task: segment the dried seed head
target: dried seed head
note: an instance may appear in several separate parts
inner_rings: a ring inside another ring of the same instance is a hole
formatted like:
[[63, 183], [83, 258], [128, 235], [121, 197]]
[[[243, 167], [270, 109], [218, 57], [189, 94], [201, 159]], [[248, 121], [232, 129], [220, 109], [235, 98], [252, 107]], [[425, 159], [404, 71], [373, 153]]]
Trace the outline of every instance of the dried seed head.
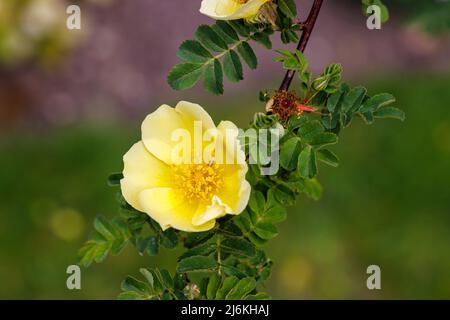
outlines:
[[292, 115], [298, 115], [298, 110], [296, 106], [298, 99], [294, 93], [285, 91], [278, 91], [274, 96], [269, 102], [268, 104], [273, 100], [271, 104], [271, 109], [272, 113], [279, 116], [280, 120], [283, 124], [287, 123], [287, 122]]

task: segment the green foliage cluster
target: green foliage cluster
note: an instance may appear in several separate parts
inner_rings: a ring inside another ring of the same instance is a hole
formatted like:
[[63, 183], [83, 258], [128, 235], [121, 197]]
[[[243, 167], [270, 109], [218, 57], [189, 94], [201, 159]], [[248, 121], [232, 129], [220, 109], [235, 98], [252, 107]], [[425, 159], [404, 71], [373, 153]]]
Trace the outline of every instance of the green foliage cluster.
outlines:
[[177, 55], [184, 62], [175, 66], [169, 73], [168, 82], [174, 90], [183, 90], [191, 88], [203, 77], [203, 87], [209, 92], [215, 95], [223, 94], [223, 81], [224, 75], [232, 82], [238, 82], [244, 79], [242, 59], [250, 69], [257, 69], [258, 61], [250, 42], [256, 42], [268, 49], [272, 49], [272, 43], [270, 37], [275, 31], [279, 31], [282, 42], [286, 44], [299, 42], [298, 32], [302, 25], [293, 21], [297, 14], [297, 8], [294, 0], [279, 0], [268, 5], [275, 7], [276, 15], [276, 21], [269, 21], [263, 17], [255, 22], [246, 20], [222, 21], [216, 21], [213, 26], [200, 25], [195, 33], [195, 40], [188, 40], [182, 43], [178, 50]]
[[[212, 278], [204, 278], [203, 282], [192, 287], [200, 291], [193, 295], [188, 289], [191, 283], [187, 275], [193, 273], [203, 273], [216, 275], [217, 287], [213, 297], [232, 299], [248, 297], [255, 298], [267, 298], [267, 294], [258, 294], [255, 290], [257, 282], [266, 280], [269, 276], [272, 263], [265, 255], [263, 251], [245, 236], [233, 221], [228, 218], [221, 219], [214, 229], [206, 232], [196, 233], [188, 233], [169, 229], [163, 232], [158, 224], [144, 213], [137, 211], [127, 204], [119, 194], [118, 198], [121, 205], [121, 216], [110, 221], [101, 216], [96, 218], [94, 225], [95, 229], [79, 252], [81, 265], [88, 266], [93, 262], [102, 262], [108, 254], [116, 255], [129, 243], [133, 244], [140, 254], [157, 255], [161, 246], [171, 249], [181, 244], [186, 250], [178, 259], [178, 263], [175, 274], [172, 278], [167, 270], [151, 269], [140, 269], [148, 283], [142, 282], [131, 277], [127, 277], [122, 285], [123, 292], [118, 298], [123, 299], [173, 299], [206, 298], [211, 296], [211, 285]], [[145, 226], [149, 227], [150, 233], [145, 231]], [[287, 214], [283, 211], [282, 218]], [[270, 211], [266, 216], [271, 216]]]
[[211, 93], [216, 95], [223, 94], [223, 72], [231, 82], [238, 82], [243, 80], [243, 68], [241, 58], [251, 70], [257, 68], [257, 58], [249, 42], [252, 41], [257, 42], [271, 50], [272, 44], [269, 37], [273, 32], [271, 25], [255, 25], [246, 23], [243, 21], [217, 21], [212, 27], [205, 25], [199, 26], [195, 34], [196, 40], [188, 40], [182, 43], [176, 55], [185, 62], [177, 65], [171, 70], [168, 76], [168, 81], [172, 88], [176, 90], [184, 90], [192, 87], [204, 76], [204, 88]]
[[[177, 55], [183, 62], [173, 67], [167, 78], [169, 85], [176, 90], [183, 90], [190, 89], [203, 78], [203, 86], [205, 90], [214, 95], [220, 95], [224, 93], [223, 83], [225, 74], [229, 81], [236, 83], [244, 79], [242, 59], [250, 69], [257, 69], [258, 61], [250, 42], [257, 42], [267, 49], [272, 49], [272, 42], [270, 38], [276, 31], [280, 33], [281, 40], [283, 44], [295, 43], [299, 41], [299, 31], [303, 29], [303, 24], [295, 20], [297, 13], [297, 7], [294, 0], [276, 0], [268, 4], [270, 10], [276, 10], [276, 17], [275, 21], [259, 16], [255, 21], [249, 20], [217, 21], [212, 26], [202, 25], [197, 28], [194, 40], [187, 40], [182, 43], [177, 51]], [[362, 0], [363, 8], [365, 14], [369, 5], [379, 5], [382, 9], [382, 23], [386, 22], [389, 17], [388, 8], [379, 0]]]
[[[145, 214], [134, 209], [118, 194], [121, 216], [111, 221], [99, 216], [94, 223], [95, 230], [80, 251], [80, 263], [87, 266], [93, 262], [101, 262], [109, 253], [116, 254], [128, 243], [134, 245], [140, 254], [157, 255], [161, 246], [168, 248], [183, 247], [184, 251], [178, 259], [175, 275], [171, 276], [167, 270], [151, 269], [140, 269], [147, 282], [128, 277], [122, 285], [123, 292], [118, 298], [125, 299], [247, 299], [268, 298], [268, 294], [259, 292], [256, 287], [270, 276], [272, 263], [263, 250], [264, 244], [278, 235], [277, 224], [287, 219], [286, 207], [295, 204], [297, 198], [302, 194], [316, 200], [321, 197], [322, 187], [317, 178], [320, 163], [334, 167], [338, 166], [339, 158], [329, 147], [338, 142], [338, 135], [341, 129], [349, 126], [354, 115], [359, 115], [366, 123], [372, 123], [373, 119], [390, 117], [404, 120], [403, 112], [388, 105], [395, 101], [392, 95], [385, 93], [369, 96], [366, 89], [362, 87], [351, 88], [347, 85], [339, 83], [342, 69], [339, 65], [333, 64], [326, 67], [323, 73], [314, 79], [306, 68], [307, 62], [302, 53], [282, 51], [282, 58], [277, 58], [287, 70], [299, 70], [299, 101], [307, 100], [317, 110], [317, 114], [293, 114], [285, 125], [279, 143], [279, 154], [280, 168], [275, 175], [262, 175], [263, 162], [249, 165], [247, 179], [253, 187], [248, 206], [239, 216], [220, 218], [213, 230], [197, 233], [189, 233], [170, 229], [163, 231], [157, 223]], [[281, 127], [277, 115], [257, 114], [250, 126], [255, 129]], [[118, 185], [122, 174], [113, 174], [109, 180], [109, 185]], [[249, 157], [253, 149], [244, 139], [245, 151]], [[203, 274], [202, 281], [196, 281], [190, 274]]]
[[[338, 166], [339, 160], [330, 147], [338, 142], [340, 130], [349, 126], [355, 116], [359, 116], [367, 123], [372, 123], [375, 118], [391, 118], [404, 119], [404, 112], [390, 106], [395, 100], [392, 95], [384, 93], [370, 97], [364, 87], [351, 88], [341, 82], [343, 68], [338, 64], [331, 64], [324, 69], [323, 73], [314, 78], [308, 70], [308, 62], [301, 51], [278, 50], [279, 56], [275, 60], [280, 62], [285, 70], [297, 72], [299, 84], [298, 89], [288, 93], [284, 91], [282, 95], [296, 98], [281, 103], [289, 114], [288, 118], [282, 118], [276, 110], [271, 114], [256, 114], [250, 126], [257, 133], [264, 129], [277, 128], [279, 141], [277, 148], [270, 148], [279, 154], [280, 169], [273, 175], [264, 175], [263, 170], [267, 165], [266, 156], [260, 154], [258, 144], [252, 143], [244, 136], [240, 137], [247, 158], [257, 160], [250, 164], [247, 177], [252, 189], [248, 206], [240, 215], [220, 218], [212, 230], [198, 233], [189, 233], [170, 229], [163, 231], [157, 223], [145, 214], [134, 209], [119, 195], [121, 216], [110, 221], [99, 216], [94, 223], [95, 230], [80, 251], [80, 263], [87, 266], [93, 262], [101, 262], [109, 253], [117, 255], [126, 244], [132, 243], [140, 254], [157, 255], [161, 246], [168, 248], [183, 247], [183, 253], [178, 257], [176, 271], [172, 276], [167, 270], [153, 269], [141, 269], [145, 282], [129, 277], [122, 284], [123, 293], [118, 297], [124, 299], [265, 299], [270, 297], [265, 293], [259, 292], [259, 287], [271, 274], [272, 261], [266, 256], [262, 246], [278, 235], [277, 224], [287, 219], [286, 207], [294, 204], [299, 196], [303, 194], [314, 199], [320, 198], [322, 188], [317, 178], [320, 163], [334, 167]], [[223, 71], [232, 82], [243, 80], [241, 57], [252, 68], [256, 68], [258, 59], [248, 43], [251, 39], [271, 49], [270, 36], [276, 29], [269, 23], [241, 21], [217, 21], [213, 26], [201, 25], [196, 32], [196, 40], [185, 41], [178, 51], [178, 56], [185, 62], [174, 67], [167, 78], [174, 89], [186, 89], [192, 87], [204, 75], [204, 88], [214, 94], [223, 94]], [[280, 0], [275, 2], [277, 10], [276, 31], [280, 31], [283, 42], [287, 43], [299, 39], [291, 35], [299, 25], [293, 22], [297, 11], [294, 0]], [[260, 94], [261, 100], [269, 102], [280, 96], [280, 92], [271, 93], [267, 91]], [[108, 181], [110, 185], [118, 185], [122, 174], [113, 174]], [[296, 109], [299, 104], [307, 109]], [[277, 143], [271, 139], [268, 144]]]

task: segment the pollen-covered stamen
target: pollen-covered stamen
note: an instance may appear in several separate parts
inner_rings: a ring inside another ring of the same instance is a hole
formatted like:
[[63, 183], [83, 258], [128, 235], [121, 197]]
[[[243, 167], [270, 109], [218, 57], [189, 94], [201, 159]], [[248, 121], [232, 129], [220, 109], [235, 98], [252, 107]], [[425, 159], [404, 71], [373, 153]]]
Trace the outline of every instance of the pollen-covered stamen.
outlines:
[[174, 181], [176, 186], [184, 195], [187, 200], [201, 200], [210, 201], [214, 195], [223, 187], [223, 167], [213, 163], [210, 164], [188, 164], [178, 165], [174, 167]]
[[248, 2], [248, 0], [234, 0], [232, 1], [236, 2], [240, 4], [244, 4]]

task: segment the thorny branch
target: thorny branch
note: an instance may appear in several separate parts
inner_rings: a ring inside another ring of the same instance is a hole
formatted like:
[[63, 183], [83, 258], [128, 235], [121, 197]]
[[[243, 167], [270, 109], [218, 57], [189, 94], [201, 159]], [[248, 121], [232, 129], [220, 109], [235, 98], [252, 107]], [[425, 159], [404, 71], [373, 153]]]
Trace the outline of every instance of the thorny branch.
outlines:
[[[317, 19], [323, 2], [323, 0], [314, 0], [312, 7], [307, 19], [303, 24], [302, 33], [297, 49], [304, 52], [311, 34], [315, 25]], [[296, 71], [288, 70], [284, 78], [279, 90], [282, 91], [288, 91]]]

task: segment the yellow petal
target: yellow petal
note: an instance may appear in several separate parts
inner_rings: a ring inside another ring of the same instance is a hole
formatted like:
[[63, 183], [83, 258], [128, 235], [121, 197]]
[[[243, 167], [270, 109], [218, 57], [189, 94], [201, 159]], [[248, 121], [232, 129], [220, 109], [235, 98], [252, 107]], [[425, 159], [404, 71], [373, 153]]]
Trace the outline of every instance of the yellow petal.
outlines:
[[223, 216], [226, 214], [226, 209], [216, 198], [212, 198], [212, 204], [200, 203], [196, 213], [193, 217], [192, 222], [195, 225], [201, 225], [214, 220]]
[[245, 154], [242, 148], [238, 139], [239, 130], [235, 124], [229, 121], [221, 121], [217, 128], [221, 135], [223, 144], [222, 148], [225, 152], [222, 159], [217, 159], [218, 163], [229, 164], [237, 164], [244, 165], [243, 169], [245, 169], [247, 166], [245, 159]]
[[217, 196], [226, 208], [226, 213], [233, 214], [240, 214], [245, 208], [249, 199], [251, 188], [249, 183], [244, 179], [248, 170], [248, 166], [245, 160], [245, 154], [237, 139], [238, 135], [238, 129], [235, 124], [229, 121], [222, 121], [217, 128], [221, 133], [224, 138], [223, 140], [227, 156], [224, 167], [223, 180], [224, 178], [224, 186]]
[[247, 165], [226, 165], [223, 180], [224, 184], [217, 197], [220, 201], [226, 208], [226, 213], [231, 214], [240, 214], [244, 210], [248, 203], [251, 191], [251, 187], [249, 183], [245, 180], [245, 176], [248, 170]]
[[185, 101], [181, 101], [176, 105], [175, 109], [180, 112], [185, 120], [192, 125], [194, 121], [201, 121], [203, 126], [204, 131], [211, 128], [215, 127], [214, 123], [211, 117], [200, 105], [192, 103]]
[[219, 20], [233, 20], [254, 17], [259, 11], [262, 5], [271, 0], [250, 0], [244, 4], [240, 4], [236, 1], [230, 0], [203, 0], [201, 5], [200, 12], [214, 19]]
[[180, 113], [173, 108], [167, 105], [162, 105], [155, 111], [146, 117], [142, 124], [142, 140], [145, 146], [154, 156], [168, 164], [172, 164], [172, 151], [178, 142], [172, 140], [172, 134], [176, 129], [185, 128], [185, 123]]
[[127, 202], [136, 209], [142, 211], [142, 208], [139, 203], [138, 198], [140, 192], [146, 189], [157, 187], [166, 187], [171, 186], [171, 174], [170, 167], [149, 153], [141, 141], [132, 146], [128, 152], [123, 156], [124, 166], [123, 174], [124, 178], [120, 181], [122, 194]]
[[217, 3], [215, 7], [215, 11], [218, 15], [227, 16], [231, 14], [239, 8], [242, 4], [237, 1], [231, 0], [218, 0]]
[[[172, 164], [177, 162], [174, 156], [174, 152], [180, 144], [181, 140], [176, 140], [174, 134], [181, 131], [186, 133], [192, 149], [194, 146], [194, 136], [197, 136], [201, 142], [203, 131], [215, 127], [213, 122], [210, 116], [202, 107], [197, 104], [182, 101], [177, 104], [176, 109], [166, 105], [160, 106], [157, 110], [147, 116], [142, 125], [142, 139], [145, 147], [159, 159], [168, 164]], [[194, 134], [194, 126], [196, 121], [198, 122], [200, 131]]]
[[153, 188], [142, 191], [139, 196], [139, 200], [144, 212], [148, 214], [153, 219], [158, 222], [163, 230], [172, 227], [179, 230], [190, 232], [197, 232], [209, 230], [213, 228], [215, 224], [215, 220], [209, 221], [203, 224], [195, 225], [192, 223], [192, 219], [198, 208], [198, 203], [192, 203], [185, 200], [176, 189], [170, 188]]

